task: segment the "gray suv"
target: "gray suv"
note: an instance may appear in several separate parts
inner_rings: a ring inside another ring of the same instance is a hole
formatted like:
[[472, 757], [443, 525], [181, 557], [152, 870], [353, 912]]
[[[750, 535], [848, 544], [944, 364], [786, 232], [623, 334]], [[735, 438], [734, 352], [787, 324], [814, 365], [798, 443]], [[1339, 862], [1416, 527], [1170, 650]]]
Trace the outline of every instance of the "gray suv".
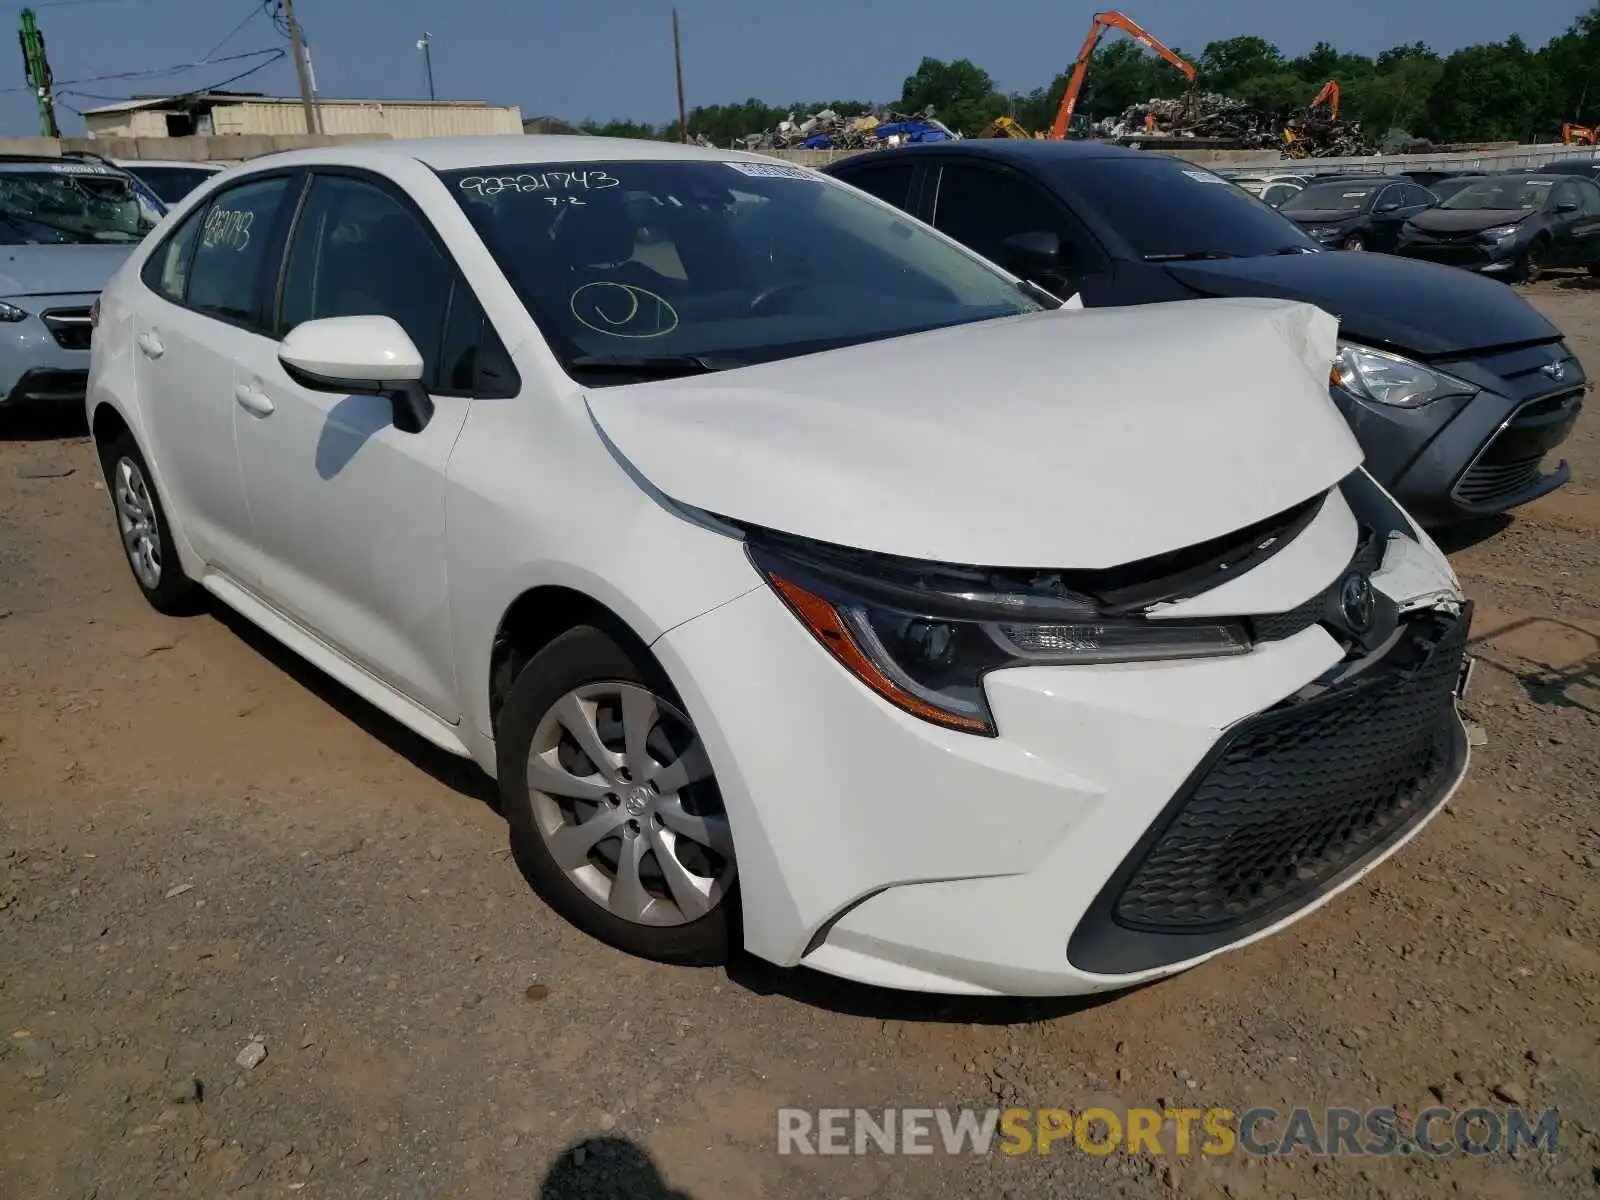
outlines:
[[101, 289], [136, 244], [158, 223], [165, 210], [125, 172], [102, 162], [40, 157], [4, 156], [0, 158], [0, 408], [28, 402], [83, 402], [87, 378], [93, 305]]

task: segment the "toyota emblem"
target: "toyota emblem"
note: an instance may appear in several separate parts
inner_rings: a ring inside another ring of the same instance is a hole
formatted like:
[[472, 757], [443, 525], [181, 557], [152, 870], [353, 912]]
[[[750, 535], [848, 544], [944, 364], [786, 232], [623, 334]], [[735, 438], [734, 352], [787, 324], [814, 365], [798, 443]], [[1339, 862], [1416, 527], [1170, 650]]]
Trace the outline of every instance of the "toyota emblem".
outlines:
[[1373, 626], [1376, 606], [1370, 581], [1365, 574], [1353, 573], [1345, 578], [1340, 587], [1339, 600], [1341, 613], [1349, 629], [1358, 635], [1368, 633]]
[[1564, 378], [1566, 369], [1564, 361], [1553, 361], [1540, 367], [1541, 372], [1553, 381], [1558, 382]]

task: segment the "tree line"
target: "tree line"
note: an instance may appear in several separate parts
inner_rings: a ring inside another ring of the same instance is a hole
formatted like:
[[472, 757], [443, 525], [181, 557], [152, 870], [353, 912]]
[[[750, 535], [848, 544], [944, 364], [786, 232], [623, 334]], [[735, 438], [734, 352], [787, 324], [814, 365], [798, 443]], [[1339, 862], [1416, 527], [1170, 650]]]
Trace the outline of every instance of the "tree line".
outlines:
[[[1273, 116], [1304, 108], [1328, 78], [1341, 84], [1343, 119], [1361, 122], [1372, 140], [1394, 129], [1442, 143], [1480, 141], [1546, 142], [1558, 136], [1563, 122], [1600, 126], [1600, 6], [1599, 2], [1561, 34], [1535, 50], [1517, 36], [1440, 55], [1423, 43], [1394, 47], [1373, 57], [1339, 51], [1324, 41], [1302, 56], [1286, 59], [1277, 46], [1257, 36], [1243, 36], [1207, 43], [1197, 56], [1173, 48], [1197, 68], [1197, 87], [1240, 99]], [[1027, 93], [1002, 93], [988, 73], [968, 59], [945, 61], [925, 57], [887, 108], [910, 113], [932, 106], [940, 120], [968, 135], [977, 134], [997, 116], [1010, 115], [1030, 131], [1048, 129], [1066, 87], [1066, 73]], [[1185, 76], [1166, 63], [1112, 32], [1094, 55], [1078, 110], [1098, 120], [1154, 97], [1178, 98], [1190, 87]], [[697, 106], [688, 113], [688, 131], [720, 146], [826, 108], [851, 116], [880, 107], [863, 101], [811, 101], [782, 106], [752, 98], [740, 103]], [[585, 131], [608, 136], [679, 139], [678, 122], [660, 126], [633, 121], [583, 122]]]

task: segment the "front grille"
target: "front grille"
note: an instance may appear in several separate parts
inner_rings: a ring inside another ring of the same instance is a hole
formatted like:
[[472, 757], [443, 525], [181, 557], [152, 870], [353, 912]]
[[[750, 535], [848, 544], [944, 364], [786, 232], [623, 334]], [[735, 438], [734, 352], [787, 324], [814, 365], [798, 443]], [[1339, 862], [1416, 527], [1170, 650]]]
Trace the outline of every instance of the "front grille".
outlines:
[[1543, 456], [1566, 438], [1581, 411], [1583, 388], [1575, 388], [1524, 403], [1484, 446], [1452, 488], [1452, 497], [1465, 506], [1481, 508], [1495, 508], [1516, 500], [1540, 481]]
[[1453, 696], [1466, 646], [1469, 615], [1428, 615], [1412, 620], [1394, 649], [1365, 673], [1309, 701], [1291, 701], [1241, 723], [1225, 737], [1169, 811], [1164, 824], [1136, 861], [1112, 906], [1112, 918], [1124, 928], [1164, 934], [1198, 934], [1271, 919], [1393, 840], [1431, 808], [1457, 760], [1459, 730]]
[[1511, 499], [1524, 492], [1539, 480], [1542, 454], [1527, 459], [1499, 464], [1479, 463], [1464, 473], [1454, 490], [1455, 498], [1464, 503], [1477, 506], [1491, 505]]
[[1478, 266], [1489, 262], [1489, 255], [1479, 246], [1469, 243], [1434, 242], [1430, 243], [1413, 243], [1407, 248], [1411, 254], [1439, 264], [1455, 266]]
[[89, 350], [92, 331], [90, 311], [88, 307], [50, 309], [41, 313], [41, 319], [52, 334], [57, 343], [64, 348], [75, 350]]
[[1330, 598], [1339, 588], [1350, 572], [1359, 571], [1370, 576], [1380, 569], [1387, 541], [1371, 530], [1363, 530], [1362, 537], [1354, 556], [1334, 582], [1301, 604], [1286, 612], [1253, 616], [1249, 618], [1254, 639], [1259, 642], [1270, 642], [1289, 638], [1318, 623], [1329, 608]]

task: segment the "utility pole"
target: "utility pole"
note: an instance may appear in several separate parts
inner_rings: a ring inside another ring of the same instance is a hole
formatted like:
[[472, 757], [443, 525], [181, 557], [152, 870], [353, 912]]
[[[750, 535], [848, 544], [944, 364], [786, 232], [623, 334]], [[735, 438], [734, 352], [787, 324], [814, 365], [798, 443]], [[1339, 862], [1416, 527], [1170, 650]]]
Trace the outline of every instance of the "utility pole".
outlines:
[[291, 42], [291, 48], [300, 88], [306, 123], [306, 133], [315, 135], [321, 132], [313, 99], [310, 73], [306, 59], [300, 27], [294, 12], [293, 0], [282, 0], [286, 22]]
[[680, 142], [687, 144], [688, 140], [685, 104], [678, 16], [676, 6], [672, 10], [672, 17], [678, 104], [680, 131]]
[[52, 90], [53, 79], [46, 55], [44, 38], [37, 26], [34, 11], [24, 8], [20, 14], [21, 25], [19, 38], [24, 58], [26, 79], [36, 98], [41, 122], [42, 135], [47, 138], [58, 138], [60, 134], [55, 114]]
[[426, 76], [430, 102], [436, 99], [433, 74], [431, 64], [431, 33], [425, 31], [423, 37], [416, 42], [416, 47], [424, 54]]

